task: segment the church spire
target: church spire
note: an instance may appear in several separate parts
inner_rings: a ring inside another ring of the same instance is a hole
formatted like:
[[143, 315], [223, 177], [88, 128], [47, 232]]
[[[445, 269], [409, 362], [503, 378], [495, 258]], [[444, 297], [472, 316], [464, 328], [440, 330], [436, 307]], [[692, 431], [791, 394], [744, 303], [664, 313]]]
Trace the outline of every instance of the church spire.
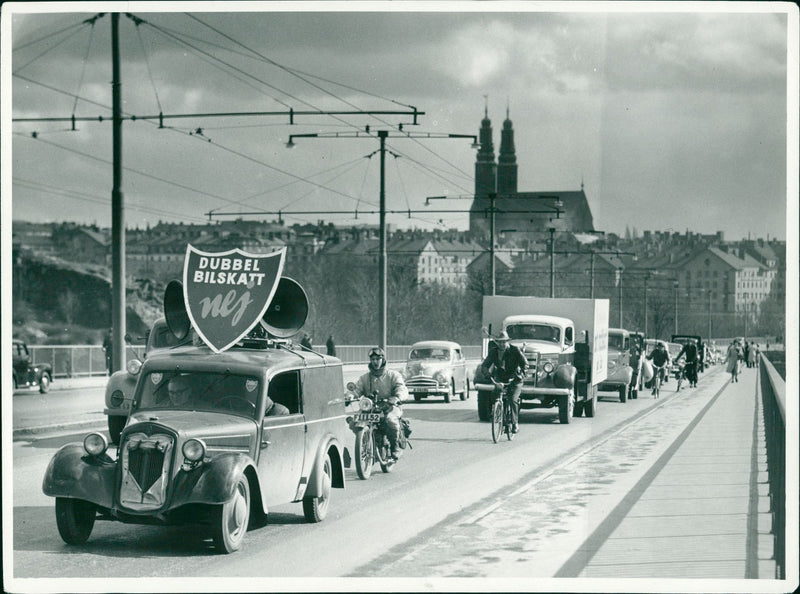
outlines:
[[501, 142], [499, 152], [497, 175], [497, 190], [500, 195], [517, 194], [517, 178], [518, 168], [516, 160], [513, 125], [510, 119], [510, 111], [509, 102], [507, 101], [506, 119], [505, 119], [501, 133]]

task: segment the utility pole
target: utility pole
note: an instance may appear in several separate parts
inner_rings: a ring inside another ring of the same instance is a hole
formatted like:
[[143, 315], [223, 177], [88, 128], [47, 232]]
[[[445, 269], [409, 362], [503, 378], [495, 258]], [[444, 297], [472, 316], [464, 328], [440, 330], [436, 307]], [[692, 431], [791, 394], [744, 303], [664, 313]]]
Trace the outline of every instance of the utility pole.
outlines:
[[496, 276], [495, 253], [495, 231], [496, 217], [495, 202], [497, 194], [495, 193], [489, 193], [490, 205], [490, 265], [491, 287], [491, 294], [493, 297], [496, 293]]
[[649, 276], [650, 275], [646, 274], [644, 276], [644, 304], [643, 302], [644, 308], [644, 334], [646, 338], [648, 335], [647, 331], [648, 329], [647, 318], [648, 320], [647, 309], [647, 284]]
[[674, 315], [674, 333], [678, 335], [678, 299], [679, 281], [675, 280], [673, 284], [675, 292]]
[[555, 298], [555, 279], [554, 256], [554, 238], [555, 228], [551, 227], [549, 228], [550, 238], [549, 244], [550, 258], [550, 298]]
[[378, 135], [380, 142], [380, 199], [379, 206], [380, 210], [379, 221], [379, 241], [380, 245], [379, 264], [380, 290], [379, 288], [379, 307], [380, 311], [379, 322], [379, 346], [384, 349], [386, 348], [387, 338], [387, 286], [388, 288], [386, 259], [387, 257], [386, 242], [385, 221], [386, 214], [385, 209], [385, 140], [389, 133], [385, 130], [379, 130]]
[[[711, 309], [712, 293], [710, 289], [708, 292], [708, 326], [707, 333], [709, 340], [711, 337], [711, 330], [712, 326], [711, 315]], [[746, 323], [746, 317], [745, 319], [745, 325]]]
[[119, 13], [111, 13], [112, 61], [112, 114], [113, 174], [112, 199], [112, 304], [112, 372], [125, 369], [125, 345], [124, 338], [126, 331], [126, 282], [125, 267], [126, 247], [123, 193], [121, 189], [122, 181], [122, 122], [119, 39]]
[[618, 292], [619, 314], [619, 323], [618, 327], [623, 329], [623, 325], [622, 300], [622, 279], [623, 269], [618, 267]]
[[592, 299], [594, 298], [594, 286], [595, 264], [595, 253], [593, 250], [590, 255], [590, 287], [589, 298]]

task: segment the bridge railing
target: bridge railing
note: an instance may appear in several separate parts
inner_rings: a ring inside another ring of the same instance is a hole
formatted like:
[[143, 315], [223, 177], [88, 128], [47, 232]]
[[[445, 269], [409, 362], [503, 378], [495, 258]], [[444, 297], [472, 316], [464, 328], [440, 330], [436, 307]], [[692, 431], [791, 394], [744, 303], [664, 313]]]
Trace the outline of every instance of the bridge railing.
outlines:
[[[774, 553], [776, 565], [777, 579], [785, 579], [785, 534], [786, 512], [785, 490], [786, 468], [786, 419], [785, 404], [786, 392], [785, 379], [779, 371], [785, 364], [785, 358], [775, 356], [784, 354], [768, 352], [761, 356], [759, 367], [765, 433], [770, 503], [770, 510], [772, 517], [772, 532], [774, 539]], [[775, 359], [775, 366], [770, 359]]]
[[[54, 378], [102, 376], [107, 374], [105, 354], [101, 345], [27, 345], [34, 363], [50, 363]], [[375, 345], [336, 345], [336, 355], [344, 364], [360, 363], [367, 364], [369, 350]], [[392, 363], [405, 362], [412, 345], [391, 345], [386, 347], [387, 360]], [[466, 360], [478, 360], [481, 355], [481, 345], [469, 345], [461, 347]], [[126, 353], [126, 360], [133, 358], [135, 354], [142, 358], [144, 351], [144, 345], [128, 346]], [[312, 346], [314, 350], [321, 353], [326, 353], [325, 344]]]

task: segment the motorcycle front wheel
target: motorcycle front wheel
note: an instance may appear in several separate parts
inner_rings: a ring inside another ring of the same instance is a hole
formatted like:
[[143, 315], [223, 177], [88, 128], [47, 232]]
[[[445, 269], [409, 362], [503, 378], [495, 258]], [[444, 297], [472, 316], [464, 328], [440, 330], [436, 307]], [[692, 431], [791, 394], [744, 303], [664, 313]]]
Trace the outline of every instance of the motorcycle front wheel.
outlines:
[[369, 478], [371, 474], [374, 461], [373, 456], [374, 447], [373, 442], [373, 433], [371, 429], [367, 427], [361, 427], [356, 431], [355, 450], [355, 458], [357, 475], [360, 479], [365, 480]]

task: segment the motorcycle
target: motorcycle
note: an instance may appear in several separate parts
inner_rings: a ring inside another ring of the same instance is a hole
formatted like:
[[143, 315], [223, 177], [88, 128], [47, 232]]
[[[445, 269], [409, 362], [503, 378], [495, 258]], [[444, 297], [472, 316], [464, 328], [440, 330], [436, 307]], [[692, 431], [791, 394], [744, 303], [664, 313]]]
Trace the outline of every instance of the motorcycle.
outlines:
[[[388, 438], [382, 429], [387, 410], [392, 406], [387, 401], [378, 399], [374, 392], [369, 398], [365, 396], [359, 397], [355, 395], [356, 385], [350, 381], [347, 386], [350, 396], [346, 403], [358, 402], [358, 412], [346, 419], [351, 429], [355, 434], [355, 464], [358, 477], [363, 480], [367, 480], [371, 475], [374, 464], [379, 464], [381, 469], [384, 473], [390, 473], [396, 461], [391, 455], [391, 446]], [[401, 417], [401, 428], [398, 445], [402, 449], [411, 448], [409, 437], [411, 431], [409, 422]]]

